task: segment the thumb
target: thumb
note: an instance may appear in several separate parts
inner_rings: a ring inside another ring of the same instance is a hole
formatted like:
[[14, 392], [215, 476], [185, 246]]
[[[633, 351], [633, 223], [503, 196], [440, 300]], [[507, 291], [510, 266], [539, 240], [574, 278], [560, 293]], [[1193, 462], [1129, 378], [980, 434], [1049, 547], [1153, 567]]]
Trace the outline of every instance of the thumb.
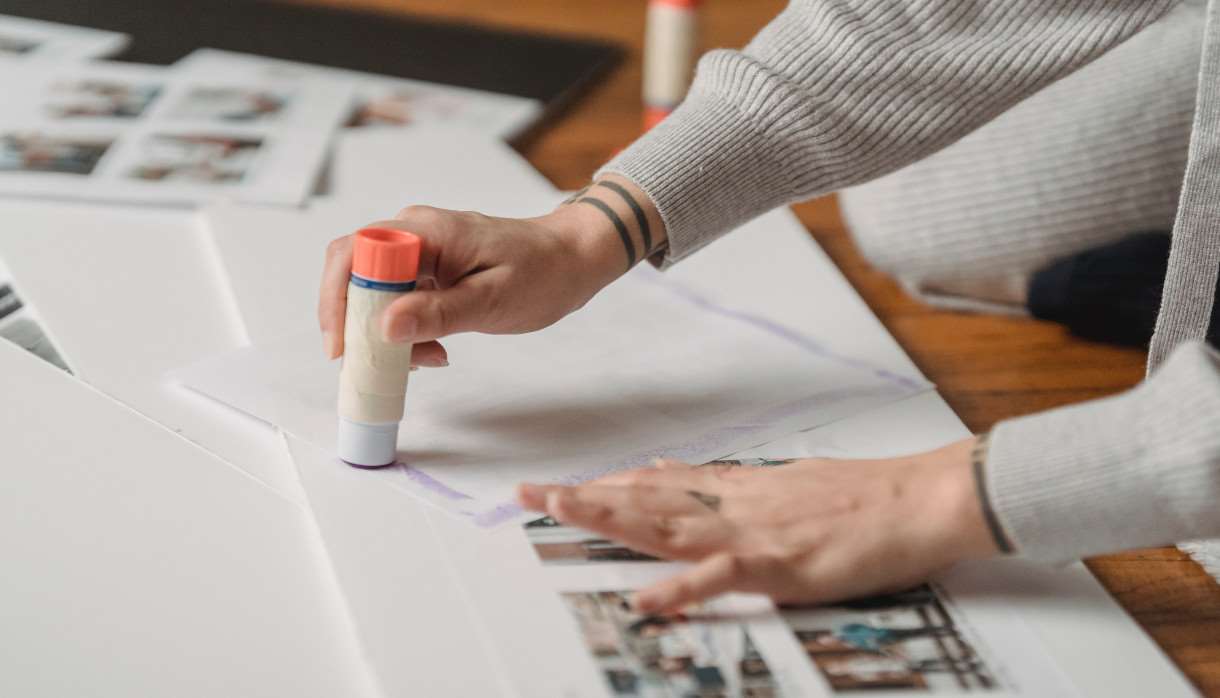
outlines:
[[418, 290], [407, 294], [395, 301], [386, 308], [381, 323], [382, 332], [387, 341], [417, 343], [430, 341], [456, 333], [486, 329], [488, 301], [491, 291], [490, 283], [476, 275], [466, 278], [448, 289]]

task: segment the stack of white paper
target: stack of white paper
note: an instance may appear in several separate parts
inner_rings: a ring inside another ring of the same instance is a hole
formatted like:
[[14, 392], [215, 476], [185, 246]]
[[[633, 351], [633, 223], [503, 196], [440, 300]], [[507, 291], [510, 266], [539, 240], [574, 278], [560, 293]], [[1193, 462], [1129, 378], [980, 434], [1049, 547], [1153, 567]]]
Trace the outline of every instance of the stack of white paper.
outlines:
[[4, 486], [0, 488], [0, 546], [5, 560], [0, 588], [0, 693], [6, 696], [151, 696], [214, 695], [373, 696], [344, 608], [334, 589], [321, 552], [311, 538], [305, 512], [221, 461], [11, 344], [0, 342], [0, 442], [4, 449]]

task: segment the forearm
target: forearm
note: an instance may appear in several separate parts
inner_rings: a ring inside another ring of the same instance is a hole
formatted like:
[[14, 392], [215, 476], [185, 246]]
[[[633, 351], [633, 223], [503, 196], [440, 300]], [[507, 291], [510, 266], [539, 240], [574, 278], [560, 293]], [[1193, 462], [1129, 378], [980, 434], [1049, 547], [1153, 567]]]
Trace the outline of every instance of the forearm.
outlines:
[[1000, 525], [1020, 555], [1044, 561], [1061, 562], [1093, 554], [1220, 535], [1220, 416], [1220, 357], [1200, 343], [1184, 345], [1145, 383], [1123, 395], [1002, 422], [993, 430], [986, 459], [984, 485]]
[[655, 203], [670, 232], [667, 262], [674, 262], [724, 232], [773, 207], [878, 177], [946, 146], [1040, 88], [1089, 62], [1163, 14], [1176, 0], [1116, 0], [1104, 3], [1069, 0], [975, 0], [910, 2], [901, 0], [795, 0], [742, 51], [713, 51], [704, 57], [686, 103], [602, 170], [629, 178]]

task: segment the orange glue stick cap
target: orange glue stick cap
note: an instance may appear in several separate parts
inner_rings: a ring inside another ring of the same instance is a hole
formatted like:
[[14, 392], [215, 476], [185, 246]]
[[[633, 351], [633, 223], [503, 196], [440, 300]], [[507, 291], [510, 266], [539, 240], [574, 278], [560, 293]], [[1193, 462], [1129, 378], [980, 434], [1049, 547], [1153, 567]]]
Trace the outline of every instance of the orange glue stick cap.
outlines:
[[396, 283], [414, 281], [417, 277], [422, 240], [417, 236], [409, 232], [390, 228], [370, 227], [359, 230], [355, 235], [353, 254], [352, 273], [365, 279], [376, 281]]

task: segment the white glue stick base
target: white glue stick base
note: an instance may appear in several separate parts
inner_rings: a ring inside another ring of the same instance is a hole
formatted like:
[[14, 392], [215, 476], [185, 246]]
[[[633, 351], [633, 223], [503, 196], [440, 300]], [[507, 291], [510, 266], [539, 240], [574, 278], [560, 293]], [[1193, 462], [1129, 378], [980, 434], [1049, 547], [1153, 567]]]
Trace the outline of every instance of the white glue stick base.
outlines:
[[354, 422], [340, 417], [338, 432], [338, 455], [340, 459], [351, 465], [359, 467], [380, 467], [393, 464], [397, 459], [397, 447], [398, 423], [386, 424], [369, 424]]

